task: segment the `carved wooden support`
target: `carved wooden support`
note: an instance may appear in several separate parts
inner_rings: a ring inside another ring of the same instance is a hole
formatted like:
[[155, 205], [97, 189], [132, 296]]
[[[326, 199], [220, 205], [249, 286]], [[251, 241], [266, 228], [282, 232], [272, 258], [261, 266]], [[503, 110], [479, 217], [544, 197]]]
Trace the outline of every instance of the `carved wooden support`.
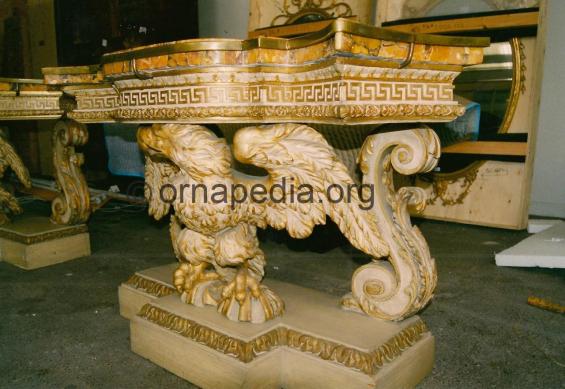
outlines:
[[[212, 305], [231, 320], [261, 322], [283, 314], [284, 305], [278, 296], [261, 283], [266, 261], [256, 236], [256, 227], [286, 229], [292, 238], [304, 238], [310, 235], [316, 225], [324, 224], [329, 215], [353, 246], [374, 257], [373, 262], [360, 268], [353, 277], [352, 294], [343, 300], [344, 306], [386, 320], [399, 320], [417, 312], [430, 300], [436, 283], [435, 266], [423, 237], [411, 224], [406, 208], [408, 204], [422, 207], [426, 204], [423, 189], [405, 188], [395, 191], [393, 183], [393, 169], [405, 175], [428, 171], [434, 167], [439, 156], [439, 141], [432, 130], [425, 127], [370, 136], [362, 149], [361, 166], [365, 175], [364, 188], [356, 185], [348, 170], [321, 134], [308, 126], [291, 123], [248, 127], [238, 130], [233, 141], [233, 155], [241, 162], [261, 167], [269, 173], [267, 177], [249, 177], [231, 169], [232, 155], [224, 139], [220, 139], [201, 125], [166, 124], [140, 128], [137, 140], [147, 156], [146, 179], [150, 214], [157, 218], [163, 217], [172, 208], [171, 236], [175, 252], [180, 264], [174, 275], [174, 284], [185, 302], [199, 306]], [[258, 186], [262, 186], [263, 199], [248, 195]], [[336, 201], [331, 188], [349, 196]], [[367, 192], [370, 188], [374, 193], [371, 205], [367, 206]], [[214, 193], [221, 194], [224, 190], [224, 201], [214, 201]]]
[[[11, 144], [4, 138], [4, 134], [0, 129], [0, 178], [3, 177], [5, 170], [9, 167], [13, 170], [21, 183], [26, 187], [30, 187], [31, 183], [28, 170], [27, 169]], [[17, 200], [10, 192], [1, 187], [0, 188], [0, 225], [9, 222], [8, 213], [18, 214], [22, 213], [22, 209]]]
[[385, 132], [370, 136], [366, 141], [361, 151], [360, 166], [364, 176], [364, 183], [374, 186], [376, 199], [373, 210], [380, 234], [389, 247], [388, 261], [375, 259], [369, 264], [360, 267], [354, 274], [352, 280], [352, 293], [341, 300], [344, 307], [361, 311], [378, 318], [390, 320], [401, 320], [417, 312], [425, 306], [431, 298], [437, 282], [435, 261], [430, 255], [426, 241], [417, 227], [412, 226], [407, 208], [411, 206], [422, 211], [426, 204], [426, 194], [420, 187], [403, 187], [396, 191], [393, 181], [394, 171], [406, 175], [431, 171], [436, 165], [440, 155], [440, 143], [434, 131], [427, 127], [423, 127], [393, 132]]
[[81, 169], [84, 159], [83, 154], [75, 152], [75, 146], [83, 146], [88, 140], [88, 132], [86, 126], [73, 120], [64, 119], [56, 123], [53, 134], [53, 161], [57, 186], [60, 190], [60, 194], [52, 201], [52, 213], [51, 218], [55, 223], [67, 225], [80, 224], [86, 222], [90, 215], [90, 198], [87, 184]]
[[[145, 176], [147, 186], [145, 193], [149, 203], [149, 214], [158, 219], [166, 215], [172, 207], [174, 214], [171, 219], [171, 241], [180, 266], [174, 273], [174, 284], [184, 302], [198, 306], [209, 305], [216, 306], [219, 312], [234, 321], [262, 322], [283, 314], [284, 305], [278, 296], [261, 283], [266, 262], [256, 235], [256, 225], [266, 225], [261, 216], [249, 211], [248, 204], [232, 203], [232, 186], [240, 183], [231, 168], [231, 154], [225, 140], [217, 138], [212, 131], [198, 125], [164, 124], [141, 128], [138, 132], [138, 142], [147, 156]], [[217, 184], [226, 189], [225, 201], [214, 202], [203, 193], [212, 194]], [[199, 185], [200, 189], [193, 193], [198, 197], [192, 198], [191, 185]]]

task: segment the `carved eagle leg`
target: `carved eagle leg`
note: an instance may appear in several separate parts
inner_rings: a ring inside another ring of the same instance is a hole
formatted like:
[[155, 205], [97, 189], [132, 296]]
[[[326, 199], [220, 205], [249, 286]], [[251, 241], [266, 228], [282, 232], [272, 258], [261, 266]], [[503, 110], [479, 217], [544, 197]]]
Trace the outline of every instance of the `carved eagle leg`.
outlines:
[[60, 190], [60, 194], [52, 201], [52, 213], [51, 218], [55, 223], [67, 225], [80, 224], [86, 222], [90, 215], [90, 198], [87, 184], [81, 169], [84, 159], [83, 154], [75, 152], [75, 146], [85, 145], [88, 139], [88, 132], [85, 125], [79, 123], [69, 119], [63, 119], [56, 123], [53, 133], [53, 161], [57, 186]]
[[389, 246], [389, 256], [387, 261], [377, 259], [357, 269], [352, 278], [352, 292], [341, 301], [346, 308], [362, 311], [371, 316], [388, 320], [401, 320], [421, 310], [431, 299], [437, 282], [436, 267], [426, 242], [419, 229], [411, 224], [408, 206], [421, 210], [426, 206], [426, 196], [422, 189], [414, 187], [403, 187], [396, 191], [393, 181], [394, 171], [406, 175], [430, 171], [436, 166], [440, 153], [440, 144], [435, 132], [426, 126], [420, 126], [408, 130], [385, 132], [370, 136], [363, 145], [360, 157], [361, 169], [364, 175], [363, 182], [374, 187], [374, 205], [369, 212], [374, 212], [381, 236]]
[[198, 306], [210, 305], [217, 306], [217, 294], [212, 292], [216, 289], [217, 284], [213, 282], [219, 279], [219, 275], [215, 272], [210, 270], [210, 264], [205, 262], [201, 262], [197, 264], [193, 264], [188, 262], [181, 262], [174, 274], [174, 286], [181, 295], [181, 301]]
[[266, 286], [261, 284], [264, 273], [265, 258], [264, 253], [260, 250], [255, 227], [247, 224], [242, 224], [217, 234], [216, 259], [220, 267], [232, 264], [236, 266], [236, 272], [222, 289], [221, 299], [217, 310], [233, 321], [249, 321], [255, 323], [261, 323], [281, 315], [284, 311], [284, 303], [278, 296]]
[[172, 245], [176, 256], [179, 261], [179, 266], [173, 276], [173, 284], [181, 296], [182, 301], [198, 306], [211, 305], [216, 306], [221, 285], [217, 281], [220, 277], [211, 265], [213, 261], [213, 238], [208, 237], [183, 227], [174, 214], [171, 218], [171, 225], [170, 229]]
[[280, 298], [271, 290], [267, 287], [261, 284], [261, 281], [254, 277], [253, 272], [245, 265], [238, 269], [235, 276], [222, 290], [222, 299], [218, 307], [220, 312], [230, 319], [236, 321], [249, 321], [253, 323], [261, 323], [281, 315], [284, 310], [284, 304]]

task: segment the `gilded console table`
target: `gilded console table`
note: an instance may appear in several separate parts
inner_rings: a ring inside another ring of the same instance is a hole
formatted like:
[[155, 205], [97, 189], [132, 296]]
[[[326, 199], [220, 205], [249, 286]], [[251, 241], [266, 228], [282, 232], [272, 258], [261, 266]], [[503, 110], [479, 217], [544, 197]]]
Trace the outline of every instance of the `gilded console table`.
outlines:
[[[139, 123], [138, 141], [146, 156], [146, 192], [150, 215], [160, 219], [172, 211], [170, 235], [179, 264], [138, 272], [120, 287], [120, 310], [131, 322], [132, 350], [203, 387], [413, 387], [432, 367], [434, 341], [424, 323], [414, 315], [431, 300], [437, 279], [435, 263], [419, 230], [411, 225], [407, 207], [423, 208], [426, 196], [420, 188], [394, 188], [393, 173], [410, 174], [429, 171], [435, 166], [440, 152], [438, 137], [422, 122], [450, 122], [465, 111], [453, 98], [453, 81], [465, 65], [480, 64], [486, 39], [425, 36], [398, 33], [339, 19], [322, 31], [296, 39], [259, 38], [252, 40], [192, 40], [160, 44], [103, 55], [101, 70], [91, 73], [92, 82], [73, 88], [67, 80], [74, 73], [68, 69], [48, 69], [45, 80], [54, 85], [67, 83], [65, 94], [72, 95], [76, 105], [65, 116], [80, 123], [114, 121]], [[286, 229], [295, 239], [309, 236], [315, 225], [324, 224], [329, 216], [353, 245], [374, 258], [353, 274], [351, 292], [339, 301], [324, 294], [271, 280], [263, 283], [266, 260], [256, 236], [256, 227]], [[366, 140], [359, 156], [364, 185], [357, 184], [325, 138], [312, 127], [320, 125], [340, 126], [343, 133], [361, 126], [383, 126]], [[204, 125], [226, 123], [241, 125], [230, 144]], [[265, 169], [265, 176], [252, 176], [235, 171], [232, 155], [240, 162]], [[349, 194], [336, 202], [330, 190]], [[260, 201], [250, 195], [256, 189], [264, 194]]]
[[[0, 193], [4, 205], [0, 211], [0, 259], [9, 262], [26, 269], [33, 269], [89, 255], [90, 245], [88, 230], [85, 224], [90, 212], [88, 189], [80, 168], [83, 162], [83, 156], [75, 151], [73, 146], [85, 144], [89, 136], [84, 125], [65, 119], [65, 113], [72, 109], [74, 102], [64, 94], [62, 88], [45, 84], [44, 80], [24, 79], [0, 79], [0, 120], [49, 120], [58, 119], [53, 132], [53, 160], [56, 182], [59, 192], [52, 201], [52, 214], [50, 218], [33, 215], [16, 216], [11, 222], [3, 212], [7, 211], [18, 215], [22, 211], [15, 198], [3, 190]], [[8, 166], [12, 168], [23, 185], [27, 187], [31, 186], [29, 173], [10, 144], [4, 138], [0, 143], [0, 160], [2, 173]]]

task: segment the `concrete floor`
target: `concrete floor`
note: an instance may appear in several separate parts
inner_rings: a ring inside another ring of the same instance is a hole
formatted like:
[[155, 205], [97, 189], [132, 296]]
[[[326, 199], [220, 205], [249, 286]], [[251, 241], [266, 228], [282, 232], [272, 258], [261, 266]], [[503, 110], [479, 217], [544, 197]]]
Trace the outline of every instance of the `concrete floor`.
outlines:
[[[193, 386], [129, 351], [128, 322], [118, 315], [117, 286], [135, 271], [175, 261], [169, 242], [167, 223], [155, 223], [148, 218], [144, 209], [128, 208], [119, 210], [106, 208], [93, 215], [90, 225], [93, 256], [34, 271], [25, 271], [0, 262], [0, 388], [56, 387], [61, 388], [111, 387], [116, 388], [189, 388]], [[531, 294], [565, 304], [565, 270], [497, 268], [494, 264], [494, 253], [512, 245], [528, 235], [524, 232], [508, 231], [436, 222], [423, 221], [420, 226], [438, 263], [439, 283], [433, 302], [421, 315], [437, 339], [436, 363], [432, 374], [421, 383], [420, 388], [565, 388], [565, 316], [527, 306], [526, 299]], [[313, 237], [303, 241], [289, 241], [285, 234], [271, 231], [261, 233], [262, 246], [268, 257], [267, 276], [340, 295], [348, 291], [350, 277], [355, 268], [368, 259], [356, 251], [332, 228], [317, 229]], [[33, 204], [34, 209], [47, 213], [47, 206]]]

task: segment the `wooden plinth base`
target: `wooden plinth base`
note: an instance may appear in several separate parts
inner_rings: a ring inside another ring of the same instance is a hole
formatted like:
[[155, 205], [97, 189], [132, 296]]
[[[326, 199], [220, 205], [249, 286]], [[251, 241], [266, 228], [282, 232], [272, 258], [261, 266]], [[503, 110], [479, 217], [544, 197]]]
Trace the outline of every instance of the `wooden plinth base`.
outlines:
[[0, 226], [0, 256], [2, 260], [27, 270], [43, 267], [90, 255], [90, 244], [89, 235], [86, 225], [65, 226], [53, 224], [47, 217], [26, 216], [25, 214], [14, 218], [10, 223]]
[[382, 321], [341, 309], [338, 304], [339, 298], [309, 289], [272, 280], [265, 281], [285, 302], [286, 309], [283, 317], [261, 324], [240, 323], [231, 321], [222, 316], [212, 307], [200, 308], [182, 303], [171, 284], [173, 265], [150, 269], [137, 273], [119, 288], [121, 314], [130, 319], [131, 345], [133, 351], [181, 377], [204, 388], [409, 388], [414, 386], [432, 370], [434, 356], [434, 339], [419, 316], [398, 323]]

